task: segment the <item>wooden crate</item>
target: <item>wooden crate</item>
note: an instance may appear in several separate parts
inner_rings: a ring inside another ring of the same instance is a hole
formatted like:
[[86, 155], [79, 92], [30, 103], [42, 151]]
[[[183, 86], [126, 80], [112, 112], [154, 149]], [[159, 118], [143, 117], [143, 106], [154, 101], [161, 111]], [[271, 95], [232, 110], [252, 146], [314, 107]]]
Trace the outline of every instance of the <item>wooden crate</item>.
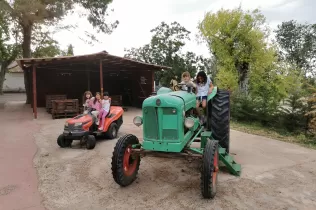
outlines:
[[52, 100], [52, 118], [54, 119], [62, 117], [65, 118], [73, 117], [79, 114], [79, 100], [77, 99], [67, 99], [63, 100]]
[[52, 105], [52, 100], [63, 100], [67, 99], [67, 96], [65, 95], [46, 95], [46, 111], [50, 113], [51, 113]]

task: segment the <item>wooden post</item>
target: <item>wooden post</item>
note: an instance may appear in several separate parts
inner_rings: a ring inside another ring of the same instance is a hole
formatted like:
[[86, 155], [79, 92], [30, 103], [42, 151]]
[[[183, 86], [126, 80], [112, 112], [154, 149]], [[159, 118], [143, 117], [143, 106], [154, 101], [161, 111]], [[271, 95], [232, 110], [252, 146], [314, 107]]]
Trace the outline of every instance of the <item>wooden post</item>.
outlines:
[[90, 71], [88, 70], [86, 70], [87, 78], [88, 82], [87, 80], [88, 83], [87, 84], [87, 90], [91, 91], [90, 88]]
[[101, 98], [103, 98], [103, 70], [102, 63], [102, 59], [100, 59], [100, 84], [101, 94]]
[[33, 85], [32, 83], [33, 87], [33, 111], [34, 119], [37, 119], [37, 94], [36, 79], [36, 67], [33, 63], [33, 69], [32, 73], [33, 77], [32, 81]]
[[155, 77], [155, 71], [152, 71], [152, 94], [155, 90], [155, 81], [154, 83], [155, 79], [154, 81]]

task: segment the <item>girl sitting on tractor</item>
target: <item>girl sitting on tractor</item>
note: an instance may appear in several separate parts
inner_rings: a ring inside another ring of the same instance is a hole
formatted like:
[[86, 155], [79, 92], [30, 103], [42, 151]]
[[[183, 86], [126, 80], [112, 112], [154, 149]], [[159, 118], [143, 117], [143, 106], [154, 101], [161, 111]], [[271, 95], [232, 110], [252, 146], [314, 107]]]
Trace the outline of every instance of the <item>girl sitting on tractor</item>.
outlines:
[[109, 98], [109, 94], [108, 92], [104, 92], [103, 97], [103, 99], [101, 103], [102, 105], [102, 109], [100, 111], [99, 116], [99, 120], [101, 123], [101, 125], [99, 129], [100, 130], [102, 131], [103, 129], [104, 122], [105, 118], [109, 112], [110, 111], [110, 107], [111, 99]]
[[102, 107], [101, 100], [101, 94], [98, 92], [96, 92], [95, 98], [94, 96], [92, 101], [91, 99], [90, 102], [89, 106], [94, 109], [96, 109], [90, 113], [96, 117], [96, 125], [99, 125], [99, 114]]
[[83, 102], [84, 112], [86, 111], [89, 106], [90, 102], [90, 100], [93, 100], [94, 98], [91, 92], [89, 91], [85, 91], [83, 98]]
[[204, 111], [204, 113], [206, 113], [205, 111], [207, 103], [207, 97], [212, 91], [214, 87], [211, 80], [206, 74], [204, 71], [199, 71], [196, 77], [197, 92], [196, 95], [196, 108], [198, 115], [200, 119], [201, 124], [204, 124], [205, 121], [204, 116], [201, 116], [200, 110], [199, 106], [200, 108], [200, 106], [202, 102], [202, 107]]

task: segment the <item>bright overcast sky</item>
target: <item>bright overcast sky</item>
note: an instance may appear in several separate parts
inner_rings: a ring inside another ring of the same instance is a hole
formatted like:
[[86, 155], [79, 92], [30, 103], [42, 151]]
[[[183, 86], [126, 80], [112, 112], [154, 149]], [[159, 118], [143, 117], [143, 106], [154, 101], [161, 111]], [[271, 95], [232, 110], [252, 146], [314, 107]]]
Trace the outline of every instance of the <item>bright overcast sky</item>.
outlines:
[[186, 49], [205, 56], [209, 56], [208, 50], [204, 44], [198, 45], [195, 39], [195, 35], [198, 32], [197, 27], [198, 22], [202, 20], [205, 12], [210, 11], [215, 12], [221, 8], [228, 9], [232, 9], [237, 7], [241, 4], [243, 9], [254, 9], [259, 8], [266, 17], [268, 22], [272, 28], [276, 28], [279, 23], [293, 19], [303, 22], [313, 22], [316, 18], [316, 14], [314, 11], [316, 4], [316, 0], [235, 0], [161, 0], [157, 1], [153, 0], [114, 0], [110, 7], [114, 9], [114, 12], [110, 12], [110, 16], [111, 20], [117, 20], [120, 22], [117, 29], [110, 35], [98, 34], [97, 36], [102, 42], [93, 46], [86, 44], [77, 37], [81, 34], [84, 34], [84, 30], [93, 31], [92, 28], [85, 19], [80, 19], [76, 14], [66, 19], [66, 23], [78, 23], [79, 28], [74, 34], [66, 31], [60, 32], [54, 35], [54, 38], [59, 41], [64, 49], [69, 43], [74, 45], [74, 52], [76, 55], [94, 53], [105, 50], [114, 55], [124, 56], [124, 48], [139, 47], [149, 42], [151, 37], [150, 29], [154, 28], [162, 21], [169, 23], [173, 21], [177, 21], [192, 33], [191, 42], [187, 43]]

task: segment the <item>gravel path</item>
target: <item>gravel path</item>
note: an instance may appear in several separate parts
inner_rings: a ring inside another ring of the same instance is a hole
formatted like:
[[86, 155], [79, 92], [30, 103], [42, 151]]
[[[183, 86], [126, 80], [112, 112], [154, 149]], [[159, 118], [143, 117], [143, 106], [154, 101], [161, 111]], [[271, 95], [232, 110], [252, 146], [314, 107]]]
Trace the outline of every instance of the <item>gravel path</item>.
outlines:
[[[316, 151], [304, 148], [291, 144], [235, 131], [231, 131], [231, 151], [234, 155], [236, 161], [242, 164], [242, 176], [238, 178], [223, 172], [219, 174], [219, 186], [216, 198], [212, 200], [201, 199], [200, 188], [199, 162], [194, 161], [190, 163], [185, 160], [147, 157], [142, 159], [138, 179], [131, 186], [124, 188], [119, 187], [113, 180], [111, 172], [111, 157], [113, 149], [117, 140], [102, 140], [98, 142], [95, 149], [89, 151], [76, 145], [71, 148], [64, 149], [57, 147], [56, 138], [62, 131], [65, 119], [51, 120], [50, 116], [42, 111], [37, 122], [41, 130], [34, 136], [39, 149], [34, 161], [39, 175], [39, 190], [43, 198], [43, 203], [48, 210], [65, 210], [74, 209], [78, 210], [119, 209], [213, 209], [221, 210], [234, 209], [316, 209]], [[142, 130], [132, 125], [132, 119], [136, 114], [140, 114], [140, 110], [130, 110], [124, 114], [124, 123], [119, 134], [132, 133], [141, 137]]]

